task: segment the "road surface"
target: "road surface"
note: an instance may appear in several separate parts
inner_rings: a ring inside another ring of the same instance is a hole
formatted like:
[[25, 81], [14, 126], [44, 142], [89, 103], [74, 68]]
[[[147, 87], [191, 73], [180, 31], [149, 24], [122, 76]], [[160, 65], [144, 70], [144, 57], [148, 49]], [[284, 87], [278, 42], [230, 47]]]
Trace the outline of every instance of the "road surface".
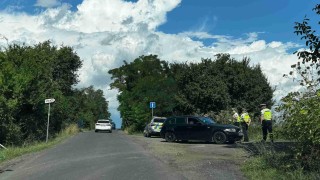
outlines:
[[138, 144], [134, 143], [129, 137], [117, 131], [113, 131], [113, 133], [99, 133], [89, 132], [81, 133], [50, 149], [21, 158], [19, 162], [4, 169], [4, 172], [0, 173], [0, 180], [52, 180], [83, 180], [108, 179], [127, 180], [150, 179], [154, 180], [159, 179], [186, 179], [181, 174], [177, 173], [174, 169], [170, 168], [150, 154]]

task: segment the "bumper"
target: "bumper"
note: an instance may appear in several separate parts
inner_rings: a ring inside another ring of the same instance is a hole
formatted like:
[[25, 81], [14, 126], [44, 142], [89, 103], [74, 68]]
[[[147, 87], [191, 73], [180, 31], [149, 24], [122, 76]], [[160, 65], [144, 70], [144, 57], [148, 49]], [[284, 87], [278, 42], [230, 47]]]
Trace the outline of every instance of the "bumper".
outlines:
[[227, 138], [230, 142], [230, 140], [233, 141], [238, 141], [242, 139], [243, 138], [243, 134], [241, 132], [239, 133], [229, 133], [231, 132], [225, 134], [227, 134]]
[[107, 131], [111, 131], [112, 130], [111, 126], [97, 126], [96, 125], [95, 130], [99, 130], [103, 131], [103, 130]]

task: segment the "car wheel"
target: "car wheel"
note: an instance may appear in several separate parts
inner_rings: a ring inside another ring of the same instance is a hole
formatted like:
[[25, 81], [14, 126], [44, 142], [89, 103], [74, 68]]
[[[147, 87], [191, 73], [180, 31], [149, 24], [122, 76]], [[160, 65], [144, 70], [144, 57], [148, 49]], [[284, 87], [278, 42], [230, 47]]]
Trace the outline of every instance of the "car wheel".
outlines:
[[150, 133], [147, 131], [146, 133], [146, 137], [151, 137]]
[[98, 130], [95, 130], [95, 132], [98, 132]]
[[172, 142], [176, 141], [176, 137], [174, 133], [172, 132], [166, 132], [165, 137], [165, 138], [167, 142]]
[[217, 132], [216, 131], [213, 135], [213, 138], [212, 138], [214, 142], [218, 144], [222, 144], [226, 142], [227, 139], [226, 134], [220, 131]]
[[112, 133], [112, 130], [110, 130], [110, 133]]

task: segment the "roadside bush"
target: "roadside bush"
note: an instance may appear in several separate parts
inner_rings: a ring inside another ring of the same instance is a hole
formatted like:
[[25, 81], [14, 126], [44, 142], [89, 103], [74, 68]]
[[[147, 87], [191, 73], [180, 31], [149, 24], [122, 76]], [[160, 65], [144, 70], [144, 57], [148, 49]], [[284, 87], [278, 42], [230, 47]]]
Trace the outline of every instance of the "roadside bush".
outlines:
[[320, 117], [320, 90], [315, 97], [302, 97], [301, 99], [297, 100], [296, 96], [300, 94], [294, 92], [283, 99], [285, 103], [281, 108], [281, 110], [284, 110], [284, 115], [285, 121], [283, 124], [283, 133], [288, 139], [296, 141], [299, 145], [296, 150], [296, 154], [295, 158], [300, 161], [303, 168], [307, 170], [315, 170], [320, 169]]

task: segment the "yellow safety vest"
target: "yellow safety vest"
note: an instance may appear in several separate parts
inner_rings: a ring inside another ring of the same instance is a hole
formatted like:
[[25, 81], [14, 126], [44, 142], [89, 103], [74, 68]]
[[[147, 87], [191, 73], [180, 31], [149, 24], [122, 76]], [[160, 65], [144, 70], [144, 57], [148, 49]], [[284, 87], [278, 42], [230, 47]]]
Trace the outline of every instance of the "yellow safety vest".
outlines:
[[242, 118], [242, 122], [244, 122], [249, 123], [250, 121], [250, 117], [248, 113], [244, 113], [244, 115], [240, 117], [244, 117]]
[[271, 110], [266, 108], [267, 109], [264, 109], [262, 110], [263, 114], [262, 113], [264, 120], [271, 120], [272, 118], [272, 114]]

